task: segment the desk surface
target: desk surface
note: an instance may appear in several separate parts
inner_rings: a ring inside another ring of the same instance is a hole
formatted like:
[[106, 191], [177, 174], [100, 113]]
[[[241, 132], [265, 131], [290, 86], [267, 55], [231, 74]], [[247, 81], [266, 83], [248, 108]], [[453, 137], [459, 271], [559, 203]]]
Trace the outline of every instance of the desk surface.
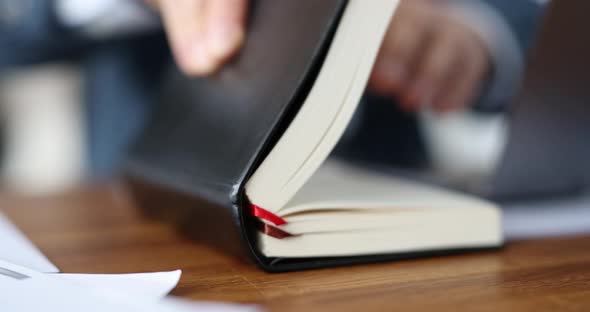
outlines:
[[0, 207], [63, 272], [118, 273], [183, 269], [183, 276], [173, 295], [197, 299], [260, 303], [275, 311], [329, 311], [390, 310], [394, 308], [404, 310], [419, 310], [454, 311], [458, 308], [496, 311], [509, 310], [553, 311], [558, 310], [590, 310], [590, 236], [584, 236], [515, 242], [509, 244], [502, 250], [433, 258], [428, 258], [377, 264], [278, 274], [269, 274], [259, 271], [255, 266], [220, 253], [209, 247], [188, 239], [170, 227], [144, 218], [127, 198], [125, 190], [112, 184], [88, 187], [57, 196], [30, 198], [6, 194], [0, 196]]

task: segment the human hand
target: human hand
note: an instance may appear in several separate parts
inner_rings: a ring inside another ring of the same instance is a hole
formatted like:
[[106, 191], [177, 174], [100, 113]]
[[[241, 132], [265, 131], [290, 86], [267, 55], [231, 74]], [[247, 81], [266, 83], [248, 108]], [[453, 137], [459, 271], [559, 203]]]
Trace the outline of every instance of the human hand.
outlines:
[[466, 26], [458, 22], [448, 15], [440, 3], [430, 0], [402, 0], [384, 39], [369, 82], [369, 87], [376, 92], [384, 95], [396, 97], [404, 110], [415, 111], [429, 107], [439, 112], [443, 112], [460, 109], [470, 104], [478, 94], [491, 65], [490, 57], [486, 48], [478, 36]]
[[244, 40], [246, 16], [248, 4], [246, 0], [146, 0], [161, 13], [166, 33], [176, 61], [181, 70], [189, 75], [198, 76], [210, 74], [214, 72], [239, 50]]

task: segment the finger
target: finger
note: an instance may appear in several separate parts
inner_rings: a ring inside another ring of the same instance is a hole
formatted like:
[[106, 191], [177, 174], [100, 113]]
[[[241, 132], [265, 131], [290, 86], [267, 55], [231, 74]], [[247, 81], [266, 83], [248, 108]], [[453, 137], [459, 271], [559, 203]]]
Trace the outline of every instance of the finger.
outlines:
[[425, 19], [411, 9], [404, 10], [401, 7], [397, 14], [393, 19], [385, 38], [379, 54], [376, 60], [370, 81], [370, 87], [374, 90], [384, 95], [399, 96], [407, 86], [408, 77], [411, 70], [415, 65], [416, 61], [420, 56], [422, 48], [426, 43], [429, 32], [430, 31]]
[[440, 96], [435, 109], [440, 112], [445, 112], [462, 108], [467, 106], [473, 102], [481, 90], [483, 80], [489, 68], [488, 62], [485, 53], [477, 49], [471, 48], [467, 48], [461, 58], [463, 61], [460, 67], [462, 69], [460, 74], [456, 75], [454, 83], [450, 85], [445, 93]]
[[457, 41], [456, 34], [451, 30], [446, 29], [436, 32], [427, 51], [419, 62], [419, 64], [413, 76], [402, 101], [407, 109], [415, 111], [431, 105], [437, 101], [439, 95], [444, 89], [452, 75], [456, 65], [457, 55]]
[[214, 58], [215, 67], [219, 66], [235, 53], [242, 44], [244, 39], [245, 31], [245, 23], [247, 7], [247, 0], [209, 0], [207, 16], [207, 43], [208, 49]]
[[206, 49], [205, 41], [206, 39], [205, 34], [204, 19], [206, 7], [206, 0], [159, 0], [158, 4], [171, 47], [179, 67], [186, 73], [190, 75], [200, 75], [211, 71], [213, 64], [211, 57]]

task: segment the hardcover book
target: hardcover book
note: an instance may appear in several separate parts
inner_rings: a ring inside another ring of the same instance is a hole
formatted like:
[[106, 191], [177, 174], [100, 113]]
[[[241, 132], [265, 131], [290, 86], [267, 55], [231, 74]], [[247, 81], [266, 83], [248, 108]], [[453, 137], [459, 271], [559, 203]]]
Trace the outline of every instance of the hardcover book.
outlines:
[[146, 211], [169, 219], [191, 234], [217, 248], [249, 255], [262, 269], [273, 272], [387, 260], [418, 255], [498, 246], [502, 243], [500, 211], [492, 203], [473, 197], [340, 162], [328, 157], [345, 130], [362, 95], [383, 37], [399, 1], [326, 0], [278, 1], [256, 1], [252, 8], [246, 44], [234, 61], [211, 78], [191, 79], [177, 73], [171, 74], [156, 112], [131, 152], [125, 166], [127, 176], [133, 195]]

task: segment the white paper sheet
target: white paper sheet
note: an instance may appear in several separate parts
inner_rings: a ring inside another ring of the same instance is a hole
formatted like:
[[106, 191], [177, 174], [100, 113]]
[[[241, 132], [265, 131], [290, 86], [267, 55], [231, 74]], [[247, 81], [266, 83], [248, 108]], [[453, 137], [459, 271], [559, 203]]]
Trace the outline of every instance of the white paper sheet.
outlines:
[[[162, 298], [170, 292], [177, 284], [180, 278], [181, 270], [166, 272], [119, 274], [53, 274], [54, 277], [67, 279], [76, 283], [86, 286], [103, 289], [110, 289], [116, 291], [132, 292], [136, 295], [155, 300]], [[59, 272], [59, 269], [48, 260], [20, 230], [0, 213], [0, 259], [32, 270], [34, 272], [52, 273]]]
[[181, 270], [174, 270], [176, 271], [145, 273], [115, 274], [68, 274], [64, 273], [56, 274], [52, 274], [54, 277], [66, 279], [73, 282], [78, 283], [84, 286], [102, 289], [106, 289], [117, 292], [128, 292], [138, 296], [143, 296], [147, 298], [157, 300], [166, 296], [177, 285], [181, 275]]
[[114, 312], [123, 311], [130, 312], [181, 312], [190, 311], [197, 312], [201, 311], [226, 312], [256, 311], [258, 307], [209, 303], [201, 303], [184, 301], [179, 299], [166, 299], [158, 301], [146, 300], [144, 296], [135, 296], [135, 294], [118, 291], [106, 292], [93, 287], [80, 287], [80, 284], [65, 278], [58, 278], [58, 275], [41, 273], [0, 260], [0, 306], [2, 311], [47, 311], [76, 312], [82, 311], [93, 312], [105, 311]]
[[0, 259], [30, 268], [40, 272], [57, 272], [60, 270], [46, 258], [32, 242], [27, 239], [25, 235], [0, 213], [0, 237], [1, 241], [0, 248]]

